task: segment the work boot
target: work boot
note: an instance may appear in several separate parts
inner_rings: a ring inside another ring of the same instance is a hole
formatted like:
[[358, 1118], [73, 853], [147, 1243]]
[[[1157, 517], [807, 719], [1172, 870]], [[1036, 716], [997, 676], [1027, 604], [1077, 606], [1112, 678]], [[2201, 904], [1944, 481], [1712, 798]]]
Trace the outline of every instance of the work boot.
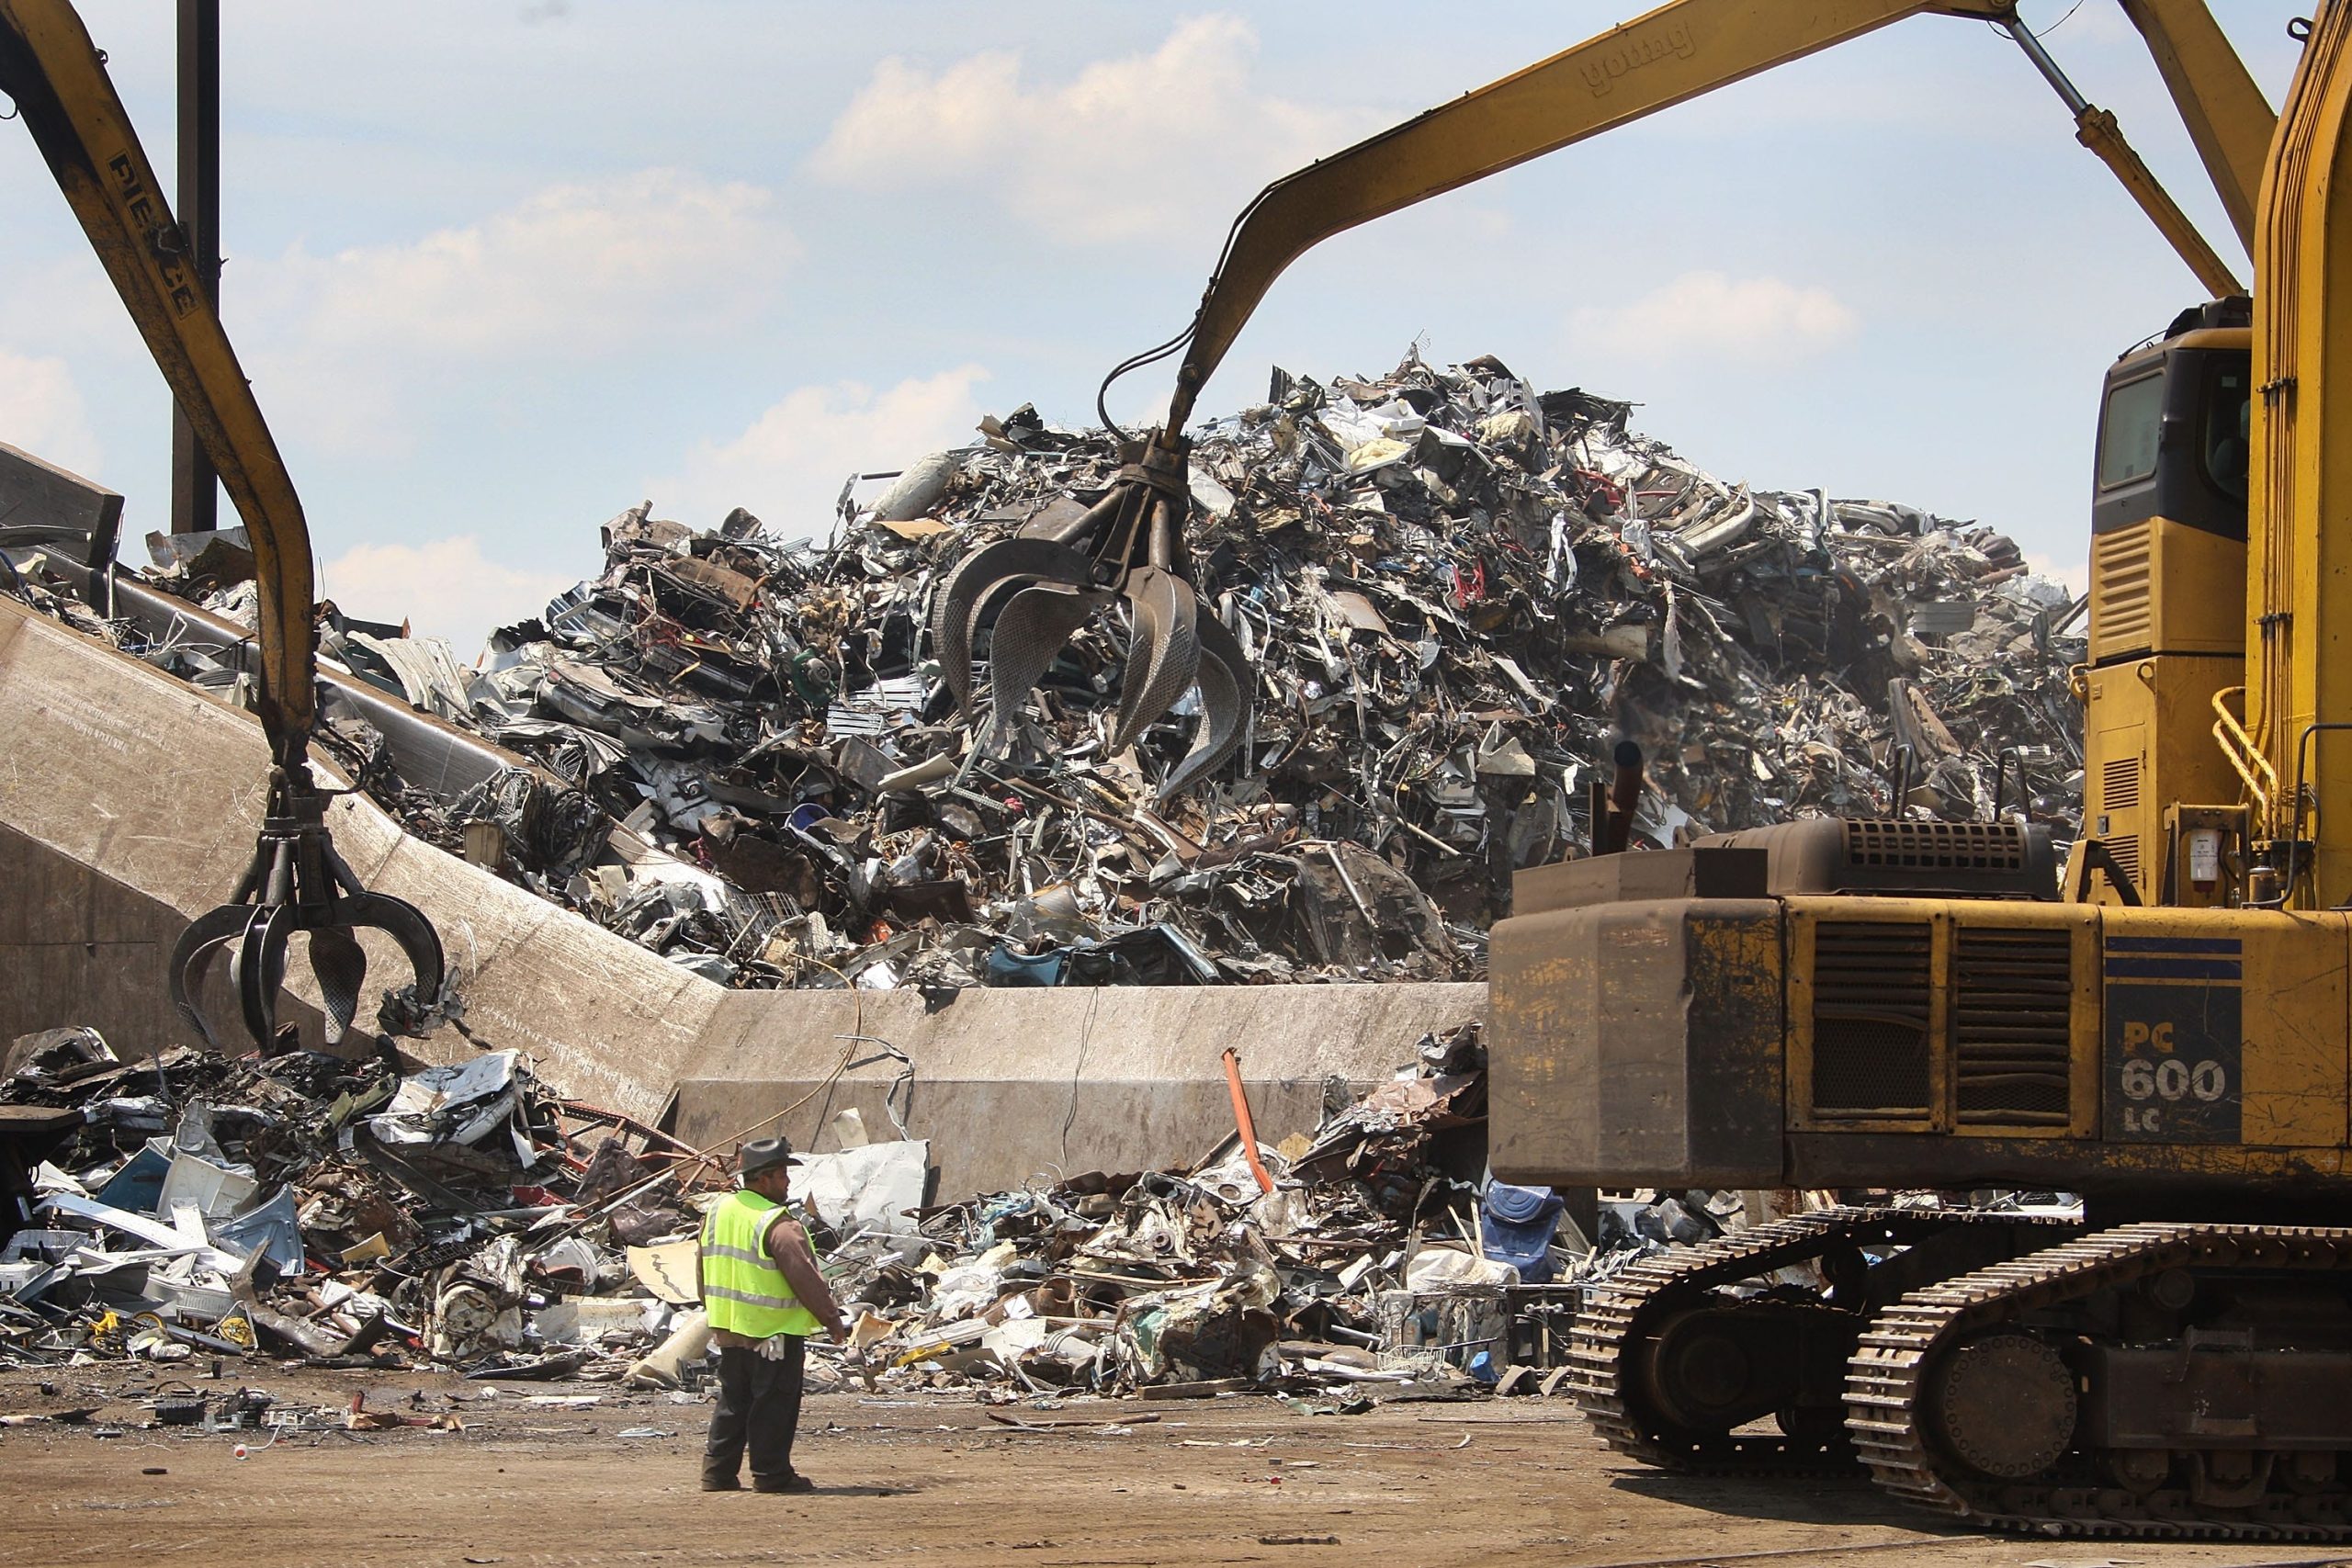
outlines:
[[741, 1482], [736, 1474], [706, 1470], [702, 1474], [700, 1488], [703, 1492], [723, 1492], [742, 1490]]
[[813, 1492], [815, 1483], [808, 1477], [796, 1472], [779, 1479], [755, 1479], [753, 1489], [761, 1494], [804, 1494]]

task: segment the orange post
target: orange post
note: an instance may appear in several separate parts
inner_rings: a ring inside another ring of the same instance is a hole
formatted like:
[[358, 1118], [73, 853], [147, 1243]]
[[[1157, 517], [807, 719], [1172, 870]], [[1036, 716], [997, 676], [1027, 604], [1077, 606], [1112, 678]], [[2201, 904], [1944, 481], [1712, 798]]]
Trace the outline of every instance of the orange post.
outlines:
[[1275, 1190], [1275, 1182], [1260, 1159], [1253, 1122], [1239, 1073], [1238, 1049], [1228, 1046], [1222, 1055], [1238, 1134], [1247, 1162], [1262, 1192], [1270, 1194]]

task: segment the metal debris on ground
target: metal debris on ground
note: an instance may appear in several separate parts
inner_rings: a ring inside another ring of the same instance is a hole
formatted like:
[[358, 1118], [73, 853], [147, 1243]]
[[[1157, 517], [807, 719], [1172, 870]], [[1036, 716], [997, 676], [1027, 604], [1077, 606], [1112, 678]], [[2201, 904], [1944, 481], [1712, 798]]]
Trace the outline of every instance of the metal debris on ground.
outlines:
[[694, 1236], [693, 1191], [717, 1185], [720, 1168], [646, 1127], [550, 1093], [510, 1050], [405, 1074], [380, 1057], [354, 1061], [298, 1050], [264, 1059], [171, 1048], [144, 1060], [122, 1060], [93, 1029], [62, 1029], [19, 1038], [0, 1058], [0, 1109], [54, 1112], [40, 1144], [16, 1146], [28, 1190], [0, 1215], [0, 1362], [54, 1364], [130, 1356], [161, 1363], [261, 1353], [333, 1366], [440, 1365], [509, 1377], [615, 1376], [691, 1311], [636, 1284], [628, 1249]]
[[[0, 1363], [53, 1365], [131, 1357], [158, 1363], [246, 1355], [360, 1368], [434, 1366], [491, 1380], [604, 1380], [648, 1389], [697, 1387], [710, 1336], [697, 1305], [694, 1243], [700, 1202], [729, 1189], [724, 1165], [651, 1130], [550, 1094], [512, 1051], [420, 1071], [298, 1051], [266, 1059], [175, 1049], [123, 1061], [94, 1030], [64, 1029], [20, 1038], [0, 1062], [0, 1106], [55, 1113], [44, 1144], [27, 1156], [27, 1193], [0, 1224]], [[1484, 1054], [1473, 1022], [1421, 1041], [1413, 1063], [1359, 1100], [1333, 1091], [1317, 1131], [1245, 1152], [1237, 1134], [1189, 1166], [1120, 1175], [1097, 1172], [928, 1208], [929, 1145], [906, 1137], [796, 1156], [795, 1193], [854, 1330], [842, 1348], [817, 1343], [817, 1386], [979, 1388], [991, 1400], [1090, 1393], [1186, 1399], [1250, 1389], [1338, 1401], [1495, 1384], [1511, 1359], [1507, 1332], [1487, 1345], [1421, 1328], [1484, 1313], [1526, 1275], [1576, 1270], [1579, 1236], [1516, 1231], [1505, 1263], [1476, 1217], [1507, 1190], [1484, 1182]]]
[[[1590, 846], [1589, 789], [1629, 738], [1647, 760], [1635, 835], [1653, 845], [1815, 813], [1984, 820], [2021, 807], [2071, 838], [2080, 784], [2079, 717], [2068, 691], [2085, 607], [1992, 528], [1894, 503], [1724, 483], [1628, 424], [1632, 404], [1576, 391], [1539, 393], [1493, 357], [1438, 367], [1411, 355], [1386, 378], [1318, 382], [1276, 371], [1266, 401], [1196, 432], [1188, 538], [1202, 599], [1256, 671], [1256, 719], [1235, 755], [1182, 795], [1159, 787], [1192, 752], [1195, 697], [1120, 752], [1109, 746], [1126, 644], [1118, 627], [1089, 623], [1037, 672], [1035, 695], [965, 731], [951, 721], [957, 694], [1024, 649], [989, 646], [995, 604], [971, 607], [975, 668], [942, 669], [934, 626], [944, 581], [978, 549], [1070, 515], [1110, 485], [1119, 456], [1106, 433], [1049, 428], [1029, 407], [983, 423], [983, 444], [922, 457], [865, 503], [850, 486], [829, 542], [787, 544], [741, 508], [705, 533], [634, 506], [604, 526], [605, 570], [495, 637], [471, 669], [438, 642], [324, 612], [329, 662], [530, 761], [446, 798], [402, 776], [382, 736], [330, 701], [322, 740], [345, 770], [418, 832], [724, 985], [914, 987], [1476, 978], [1513, 871]], [[40, 550], [17, 548], [0, 586], [231, 699], [242, 700], [233, 657], [194, 624], [164, 637], [106, 619], [46, 580]], [[252, 561], [233, 529], [197, 546], [157, 536], [152, 583], [249, 625]]]
[[1069, 1392], [1137, 1393], [1155, 1398], [1206, 1397], [1243, 1390], [1325, 1394], [1466, 1381], [1460, 1363], [1433, 1359], [1408, 1367], [1385, 1361], [1384, 1302], [1442, 1257], [1476, 1267], [1476, 1212], [1483, 1161], [1484, 1053], [1473, 1022], [1421, 1041], [1413, 1065], [1362, 1099], [1333, 1104], [1314, 1134], [1246, 1151], [1238, 1132], [1191, 1167], [1132, 1173], [1090, 1173], [928, 1209], [840, 1240], [825, 1254], [862, 1325], [854, 1337], [888, 1378], [921, 1384], [984, 1384], [999, 1399]]

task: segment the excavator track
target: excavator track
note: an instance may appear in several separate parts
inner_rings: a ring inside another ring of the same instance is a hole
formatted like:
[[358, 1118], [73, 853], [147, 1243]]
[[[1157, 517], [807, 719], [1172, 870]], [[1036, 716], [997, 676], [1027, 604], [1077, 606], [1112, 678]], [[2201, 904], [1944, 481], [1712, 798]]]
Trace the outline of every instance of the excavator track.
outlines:
[[[1647, 1335], [1676, 1312], [1703, 1303], [1719, 1288], [1813, 1260], [1838, 1247], [1908, 1246], [1951, 1227], [1996, 1223], [2011, 1227], [2036, 1223], [2022, 1215], [1967, 1211], [1845, 1207], [1799, 1215], [1739, 1231], [1708, 1243], [1647, 1258], [1606, 1282], [1589, 1287], [1571, 1337], [1567, 1389], [1598, 1435], [1614, 1450], [1658, 1467], [1687, 1473], [1759, 1476], [1851, 1473], [1856, 1461], [1845, 1432], [1739, 1435], [1679, 1427], [1648, 1395], [1634, 1362]], [[2052, 1240], [2071, 1232], [2052, 1221]], [[1856, 1334], [1865, 1325], [1859, 1314], [1851, 1314]]]
[[[2073, 1394], [2064, 1393], [2065, 1451], [2042, 1472], [2016, 1480], [1996, 1480], [1948, 1451], [1959, 1446], [1938, 1424], [1951, 1422], [1950, 1393], [1937, 1394], [1938, 1380], [1961, 1347], [1998, 1342], [2000, 1351], [2040, 1343], [2060, 1369], [2061, 1388], [2081, 1381], [2059, 1361], [2059, 1350], [2095, 1333], [2084, 1304], [2100, 1292], [2138, 1286], [2169, 1270], [2321, 1277], [2352, 1272], [2352, 1229], [2151, 1222], [2099, 1232], [1910, 1292], [1874, 1319], [1849, 1363], [1846, 1423], [1860, 1454], [1881, 1488], [1909, 1504], [1982, 1526], [2057, 1535], [2231, 1540], [2339, 1540], [2352, 1539], [2352, 1486], [2346, 1485], [2346, 1451], [2336, 1452], [2324, 1485], [2281, 1485], [2286, 1467], [2264, 1460], [2265, 1490], [2240, 1506], [2199, 1505], [2191, 1487], [2165, 1484], [2141, 1491], [2109, 1483], [2100, 1463], [2112, 1450], [2091, 1450], [2075, 1444]], [[2033, 1395], [1992, 1388], [2004, 1422], [2014, 1424]], [[2022, 1348], [2007, 1364], [2030, 1370], [2032, 1351]]]

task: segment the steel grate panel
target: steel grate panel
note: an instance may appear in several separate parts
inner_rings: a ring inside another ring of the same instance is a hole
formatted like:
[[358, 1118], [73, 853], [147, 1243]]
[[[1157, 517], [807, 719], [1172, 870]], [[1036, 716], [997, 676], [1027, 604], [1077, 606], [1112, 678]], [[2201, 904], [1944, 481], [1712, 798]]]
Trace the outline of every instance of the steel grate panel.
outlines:
[[2097, 653], [2103, 658], [2124, 645], [2143, 645], [2150, 639], [2153, 626], [2152, 562], [2153, 531], [2145, 523], [2097, 537], [2093, 543], [2093, 594], [2091, 609], [2091, 637]]
[[1859, 866], [2019, 871], [2027, 865], [2024, 830], [2015, 823], [1894, 822], [1848, 819], [1845, 824], [1845, 846], [1849, 863]]
[[2140, 806], [2142, 772], [2140, 759], [2136, 757], [2109, 759], [2103, 764], [2100, 793], [2101, 809], [2109, 813], [2135, 809]]
[[2074, 986], [2072, 931], [2065, 929], [2010, 929], [1962, 926], [1954, 933], [1952, 1038], [1956, 1115], [1962, 1123], [2065, 1125], [2071, 1117], [2071, 1025]]
[[2136, 835], [2120, 835], [2105, 838], [2103, 841], [2116, 863], [2132, 882], [2135, 889], [2140, 886], [2140, 838]]
[[1930, 929], [1922, 922], [1822, 922], [1815, 931], [1812, 1105], [1819, 1114], [1914, 1118], [1928, 1115], [1930, 1100]]

